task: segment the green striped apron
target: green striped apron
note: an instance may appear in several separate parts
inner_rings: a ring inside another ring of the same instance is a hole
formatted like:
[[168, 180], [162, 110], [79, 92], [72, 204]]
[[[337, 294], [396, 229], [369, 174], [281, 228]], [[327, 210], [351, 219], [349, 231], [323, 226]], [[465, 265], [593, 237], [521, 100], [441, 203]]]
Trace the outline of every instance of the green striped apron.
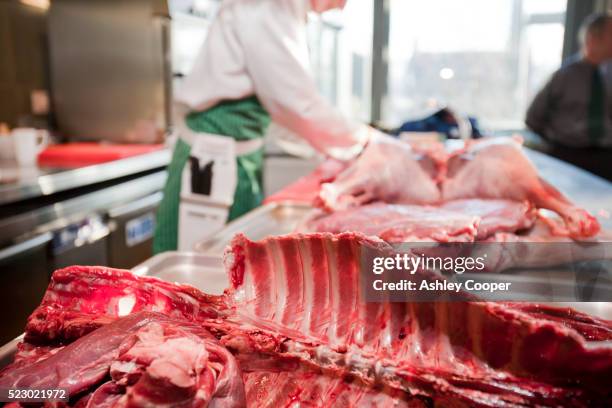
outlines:
[[[257, 98], [253, 97], [232, 101], [224, 101], [205, 111], [190, 113], [186, 118], [186, 125], [195, 132], [202, 132], [231, 137], [238, 141], [245, 141], [263, 137], [266, 129], [270, 122], [270, 116], [264, 109]], [[157, 215], [153, 247], [153, 253], [158, 253], [171, 250], [176, 250], [178, 245], [178, 226], [181, 182], [183, 169], [188, 160], [191, 148], [189, 144], [179, 138], [176, 144], [171, 161], [168, 167], [168, 177], [163, 192], [163, 199], [157, 211]], [[233, 204], [229, 212], [228, 221], [233, 219], [247, 212], [260, 205], [263, 198], [263, 147], [255, 152], [237, 157], [237, 163], [238, 179]]]

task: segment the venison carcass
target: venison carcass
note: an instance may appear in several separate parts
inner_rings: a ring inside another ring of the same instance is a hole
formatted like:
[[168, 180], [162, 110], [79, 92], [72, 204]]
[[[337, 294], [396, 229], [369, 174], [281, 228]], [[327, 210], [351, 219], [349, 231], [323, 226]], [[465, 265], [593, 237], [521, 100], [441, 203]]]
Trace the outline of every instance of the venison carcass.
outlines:
[[[441, 400], [452, 399], [471, 405], [534, 405], [579, 404], [581, 398], [609, 400], [608, 380], [596, 379], [601, 373], [612, 374], [612, 348], [606, 340], [612, 339], [612, 324], [568, 311], [538, 308], [538, 318], [513, 304], [478, 302], [422, 303], [416, 302], [368, 302], [364, 296], [365, 274], [371, 274], [361, 262], [364, 248], [385, 253], [390, 249], [381, 241], [374, 241], [357, 234], [346, 233], [337, 235], [313, 234], [269, 238], [261, 242], [252, 242], [242, 236], [235, 238], [227, 257], [232, 287], [230, 293], [238, 316], [230, 318], [249, 325], [251, 330], [279, 332], [287, 335], [281, 352], [296, 356], [310, 363], [352, 374], [368, 384], [382, 384], [388, 387]], [[561, 322], [552, 316], [563, 316]], [[572, 383], [581, 385], [573, 390]]]
[[560, 228], [556, 233], [576, 238], [593, 236], [598, 233], [600, 228], [596, 219], [583, 209], [577, 207], [552, 186], [540, 178], [535, 167], [524, 154], [520, 143], [512, 139], [495, 139], [484, 142], [474, 143], [464, 150], [451, 156], [448, 161], [446, 178], [441, 187], [443, 201], [461, 198], [500, 198], [520, 201], [527, 200], [531, 202], [538, 208], [548, 209], [560, 215], [565, 222], [565, 228]]
[[[439, 149], [432, 149], [436, 152], [434, 158], [429, 157], [427, 150], [418, 150], [405, 145], [402, 160], [391, 162], [386, 158], [390, 155], [380, 146], [380, 157], [372, 154], [362, 162], [358, 159], [356, 163], [340, 174], [335, 181], [323, 184], [318, 199], [315, 203], [329, 211], [337, 211], [377, 201], [395, 204], [443, 205], [449, 201], [461, 199], [497, 199], [531, 203], [536, 208], [548, 209], [560, 215], [564, 221], [564, 226], [556, 229], [554, 234], [578, 238], [591, 237], [598, 233], [599, 225], [596, 219], [584, 210], [575, 206], [557, 190], [539, 177], [537, 170], [522, 151], [521, 143], [513, 139], [503, 138], [470, 143], [463, 149], [442, 155]], [[382, 144], [387, 150], [398, 149], [396, 142], [393, 146]], [[372, 165], [373, 157], [380, 159]]]
[[[296, 234], [253, 242], [240, 235], [235, 238], [225, 257], [231, 285], [223, 296], [209, 296], [187, 286], [166, 283], [153, 278], [138, 277], [124, 271], [96, 268], [73, 268], [56, 272], [41, 305], [28, 321], [26, 339], [30, 347], [60, 347], [73, 339], [76, 346], [102, 330], [139, 312], [162, 312], [189, 328], [197, 325], [215, 336], [217, 342], [232, 352], [240, 369], [248, 406], [420, 406], [431, 403], [443, 406], [608, 406], [612, 401], [609, 379], [612, 374], [612, 323], [566, 309], [555, 309], [534, 305], [470, 301], [443, 303], [389, 302], [368, 303], [363, 296], [364, 272], [361, 257], [366, 249], [386, 254], [390, 249], [386, 243], [357, 234]], [[66, 366], [79, 357], [70, 353], [49, 361], [67, 349], [70, 345], [30, 365], [16, 364], [0, 373], [0, 388], [14, 387], [16, 378], [35, 378], [40, 364]], [[209, 389], [233, 390], [240, 397], [240, 388], [218, 378]], [[218, 372], [235, 372], [228, 356], [222, 365], [211, 365]], [[106, 394], [100, 383], [83, 392]], [[66, 370], [57, 370], [55, 376], [71, 376]], [[228, 392], [206, 394], [221, 395], [231, 401]], [[127, 362], [119, 358], [124, 373]]]
[[[338, 175], [332, 183], [323, 183], [316, 204], [329, 210], [345, 209], [378, 200], [393, 203], [420, 204], [434, 203], [440, 201], [441, 194], [436, 183], [436, 166], [431, 164], [436, 160], [429, 160], [427, 155], [422, 154], [406, 143], [391, 143], [384, 138], [375, 138], [368, 146], [369, 154], [358, 159]], [[402, 152], [403, 161], [388, 159], [398, 152]]]
[[[435, 242], [460, 244], [451, 247], [430, 249], [431, 253], [448, 256], [467, 256], [477, 257], [486, 253], [486, 272], [498, 272], [513, 268], [540, 268], [591, 260], [612, 260], [608, 242], [612, 242], [612, 236], [603, 232], [595, 236], [578, 242], [566, 236], [555, 235], [554, 231], [563, 228], [559, 220], [555, 221], [538, 215], [533, 206], [527, 201], [487, 199], [460, 199], [446, 202], [439, 206], [403, 205], [396, 204], [374, 203], [329, 213], [315, 209], [298, 227], [297, 232], [328, 232], [337, 233], [352, 231], [378, 237], [391, 244]], [[474, 245], [461, 245], [461, 243], [474, 243]]]

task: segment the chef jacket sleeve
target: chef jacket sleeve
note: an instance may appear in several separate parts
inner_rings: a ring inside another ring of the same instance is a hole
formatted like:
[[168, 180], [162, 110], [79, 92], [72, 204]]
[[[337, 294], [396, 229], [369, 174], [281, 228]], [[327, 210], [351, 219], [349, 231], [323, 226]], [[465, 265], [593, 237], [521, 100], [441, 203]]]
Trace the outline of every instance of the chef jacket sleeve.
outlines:
[[351, 121], [321, 96], [309, 71], [308, 49], [305, 26], [306, 13], [303, 7], [304, 1], [262, 1], [250, 9], [243, 23], [236, 26], [237, 33], [244, 48], [245, 64], [254, 85], [256, 95], [275, 121], [304, 138], [316, 149], [336, 159], [345, 160], [351, 159], [362, 150], [370, 134], [369, 127]]

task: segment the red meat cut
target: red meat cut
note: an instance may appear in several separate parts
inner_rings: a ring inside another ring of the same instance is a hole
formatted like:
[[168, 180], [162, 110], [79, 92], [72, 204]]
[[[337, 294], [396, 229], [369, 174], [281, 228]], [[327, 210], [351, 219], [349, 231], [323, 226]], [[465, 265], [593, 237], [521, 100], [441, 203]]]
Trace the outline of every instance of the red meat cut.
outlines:
[[388, 242], [428, 241], [447, 242], [472, 242], [476, 236], [479, 219], [474, 216], [446, 210], [431, 206], [405, 205], [397, 205], [381, 203], [376, 203], [327, 214], [318, 211], [308, 219], [301, 228], [306, 231], [339, 233], [349, 231], [361, 232], [366, 235], [377, 236]]
[[[205, 406], [209, 404], [226, 407], [241, 407], [245, 405], [244, 387], [236, 360], [209, 332], [200, 325], [168, 317], [159, 313], [141, 312], [124, 317], [94, 331], [42, 359], [26, 365], [16, 365], [4, 370], [0, 376], [0, 388], [23, 388], [50, 389], [65, 388], [70, 396], [84, 406], [96, 407], [101, 405], [117, 407], [130, 406]], [[93, 385], [100, 385], [92, 394], [90, 390]]]
[[[379, 202], [329, 213], [315, 209], [298, 228], [298, 232], [326, 232], [339, 233], [347, 231], [359, 232], [371, 236], [376, 236], [390, 243], [425, 242], [432, 241], [442, 243], [478, 242], [480, 245], [447, 248], [446, 256], [465, 256], [468, 250], [473, 258], [487, 254], [485, 272], [497, 272], [512, 268], [540, 268], [573, 263], [579, 261], [610, 259], [610, 251], [606, 250], [606, 242], [612, 241], [609, 233], [601, 232], [595, 236], [576, 241], [559, 231], [565, 228], [562, 221], [539, 214], [529, 201], [518, 201], [495, 199], [460, 199], [448, 201], [438, 206], [388, 204]], [[443, 251], [439, 248], [431, 251]]]
[[[97, 350], [93, 345], [82, 346], [105, 330], [148, 312], [162, 311], [173, 316], [165, 318], [179, 336], [169, 336], [172, 340], [195, 334], [207, 350], [222, 345], [234, 355], [241, 373], [230, 378], [242, 380], [248, 406], [289, 406], [293, 403], [326, 407], [331, 400], [337, 406], [421, 406], [425, 403], [459, 406], [603, 406], [611, 403], [609, 380], [612, 370], [612, 322], [598, 319], [577, 312], [534, 305], [472, 301], [437, 303], [411, 301], [368, 303], [363, 297], [362, 252], [366, 249], [388, 253], [387, 243], [352, 233], [293, 234], [254, 242], [239, 234], [227, 251], [226, 263], [231, 285], [224, 296], [208, 296], [189, 286], [172, 284], [154, 278], [134, 276], [127, 271], [99, 268], [74, 267], [56, 272], [42, 303], [29, 320], [25, 333], [29, 343], [43, 347], [69, 345], [29, 366], [16, 364], [0, 373], [0, 387], [9, 387], [23, 377], [39, 378], [45, 367], [55, 367], [54, 375], [70, 377], [72, 373], [60, 367], [98, 367], [87, 363], [92, 353], [70, 354], [70, 347]], [[118, 401], [131, 393], [121, 384], [134, 368], [128, 363], [159, 349], [133, 343], [123, 352], [124, 338], [113, 343], [106, 341], [100, 350], [117, 349], [110, 357], [92, 359], [101, 362], [112, 383], [103, 385], [99, 378], [102, 367], [77, 387], [93, 401]], [[145, 360], [135, 371], [145, 371], [150, 367]], [[157, 343], [165, 341], [165, 336], [152, 336]], [[240, 399], [239, 386], [230, 393]], [[222, 371], [209, 357], [210, 366]], [[169, 371], [168, 380], [174, 383], [174, 374]], [[224, 367], [232, 367], [228, 355]], [[237, 400], [222, 392], [229, 401]], [[145, 392], [151, 383], [143, 384]]]
[[518, 201], [499, 199], [464, 199], [452, 200], [445, 202], [439, 206], [441, 209], [458, 212], [464, 214], [475, 216], [479, 218], [478, 229], [476, 240], [483, 240], [497, 233], [504, 232], [513, 233], [531, 228], [535, 223], [537, 216], [536, 208], [528, 201]]
[[[23, 343], [16, 361], [0, 373], [0, 386], [18, 381], [26, 373], [40, 373], [41, 365], [56, 368], [61, 367], [60, 361], [66, 361], [65, 367], [72, 367], [77, 358], [68, 348], [97, 349], [96, 342], [101, 342], [104, 351], [112, 350], [117, 342], [107, 341], [109, 330], [113, 327], [125, 327], [130, 324], [126, 319], [140, 321], [137, 317], [155, 310], [172, 314], [172, 322], [179, 328], [186, 326], [190, 331], [197, 322], [203, 332], [208, 328], [237, 353], [242, 372], [232, 378], [242, 379], [247, 394], [248, 406], [267, 407], [287, 406], [301, 402], [322, 407], [332, 405], [342, 407], [366, 406], [379, 407], [426, 407], [421, 399], [409, 397], [399, 390], [381, 391], [302, 363], [292, 357], [260, 355], [269, 347], [278, 347], [278, 341], [271, 337], [245, 331], [226, 320], [230, 312], [226, 297], [206, 295], [187, 285], [170, 284], [155, 278], [136, 276], [127, 271], [96, 267], [73, 267], [57, 271], [40, 307], [31, 315], [26, 328], [26, 338], [39, 344]], [[112, 406], [127, 392], [119, 383], [92, 384], [96, 381], [75, 381], [75, 374], [67, 369], [57, 369], [51, 380], [75, 383], [81, 389], [91, 388], [79, 401], [93, 407], [103, 403]], [[146, 354], [149, 349], [140, 347], [141, 352], [124, 353], [110, 365], [110, 375], [122, 379], [134, 355]], [[110, 355], [103, 355], [107, 359], [101, 361], [99, 354], [85, 353], [79, 362], [91, 361], [102, 372], [108, 372]], [[132, 399], [132, 406], [144, 406]], [[132, 310], [120, 306], [124, 304], [132, 305]], [[72, 341], [68, 347], [61, 346]], [[152, 353], [160, 346], [154, 346]]]
[[[69, 342], [122, 316], [141, 311], [150, 311], [162, 313], [168, 316], [198, 321], [216, 318], [225, 305], [220, 298], [206, 294], [188, 285], [177, 285], [154, 278], [137, 276], [128, 271], [120, 271], [103, 267], [89, 267], [75, 266], [56, 271], [39, 307], [29, 316], [26, 328], [26, 341], [34, 343]], [[75, 309], [74, 304], [80, 305]]]
[[388, 242], [414, 242], [425, 241], [448, 242], [469, 242], [485, 239], [499, 232], [515, 232], [528, 229], [533, 226], [537, 215], [535, 208], [528, 202], [493, 199], [461, 199], [446, 202], [438, 206], [387, 204], [380, 202], [328, 213], [317, 210], [299, 227], [299, 231], [340, 233], [349, 231], [360, 232], [366, 235], [377, 236]]
[[[572, 324], [570, 315], [565, 325], [541, 312], [537, 317], [511, 304], [480, 302], [420, 303], [367, 303], [363, 297], [360, 254], [364, 245], [382, 251], [387, 245], [356, 234], [347, 233], [338, 235], [316, 234], [273, 237], [254, 243], [243, 236], [236, 237], [228, 254], [228, 262], [233, 288], [229, 291], [239, 316], [231, 318], [265, 332], [282, 333], [288, 337], [284, 342], [286, 352], [318, 365], [349, 371], [367, 383], [380, 383], [409, 392], [434, 398], [452, 397], [471, 405], [533, 404], [552, 405], [562, 401], [569, 406], [599, 388], [610, 399], [608, 377], [612, 372], [612, 348], [605, 340], [612, 339], [612, 323], [582, 316], [584, 325]], [[591, 341], [595, 332], [598, 341]], [[574, 390], [572, 384], [582, 384]]]

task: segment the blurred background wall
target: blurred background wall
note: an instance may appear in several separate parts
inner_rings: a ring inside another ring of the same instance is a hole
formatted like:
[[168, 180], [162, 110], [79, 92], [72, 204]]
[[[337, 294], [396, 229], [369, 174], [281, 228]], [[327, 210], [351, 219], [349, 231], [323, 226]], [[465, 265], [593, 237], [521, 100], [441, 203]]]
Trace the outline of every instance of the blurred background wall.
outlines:
[[34, 91], [41, 91], [46, 92], [48, 88], [47, 51], [47, 32], [46, 28], [48, 3], [44, 1], [32, 1], [0, 0], [0, 122], [5, 122], [11, 127], [20, 125], [22, 121], [29, 121], [32, 114], [32, 96]]

